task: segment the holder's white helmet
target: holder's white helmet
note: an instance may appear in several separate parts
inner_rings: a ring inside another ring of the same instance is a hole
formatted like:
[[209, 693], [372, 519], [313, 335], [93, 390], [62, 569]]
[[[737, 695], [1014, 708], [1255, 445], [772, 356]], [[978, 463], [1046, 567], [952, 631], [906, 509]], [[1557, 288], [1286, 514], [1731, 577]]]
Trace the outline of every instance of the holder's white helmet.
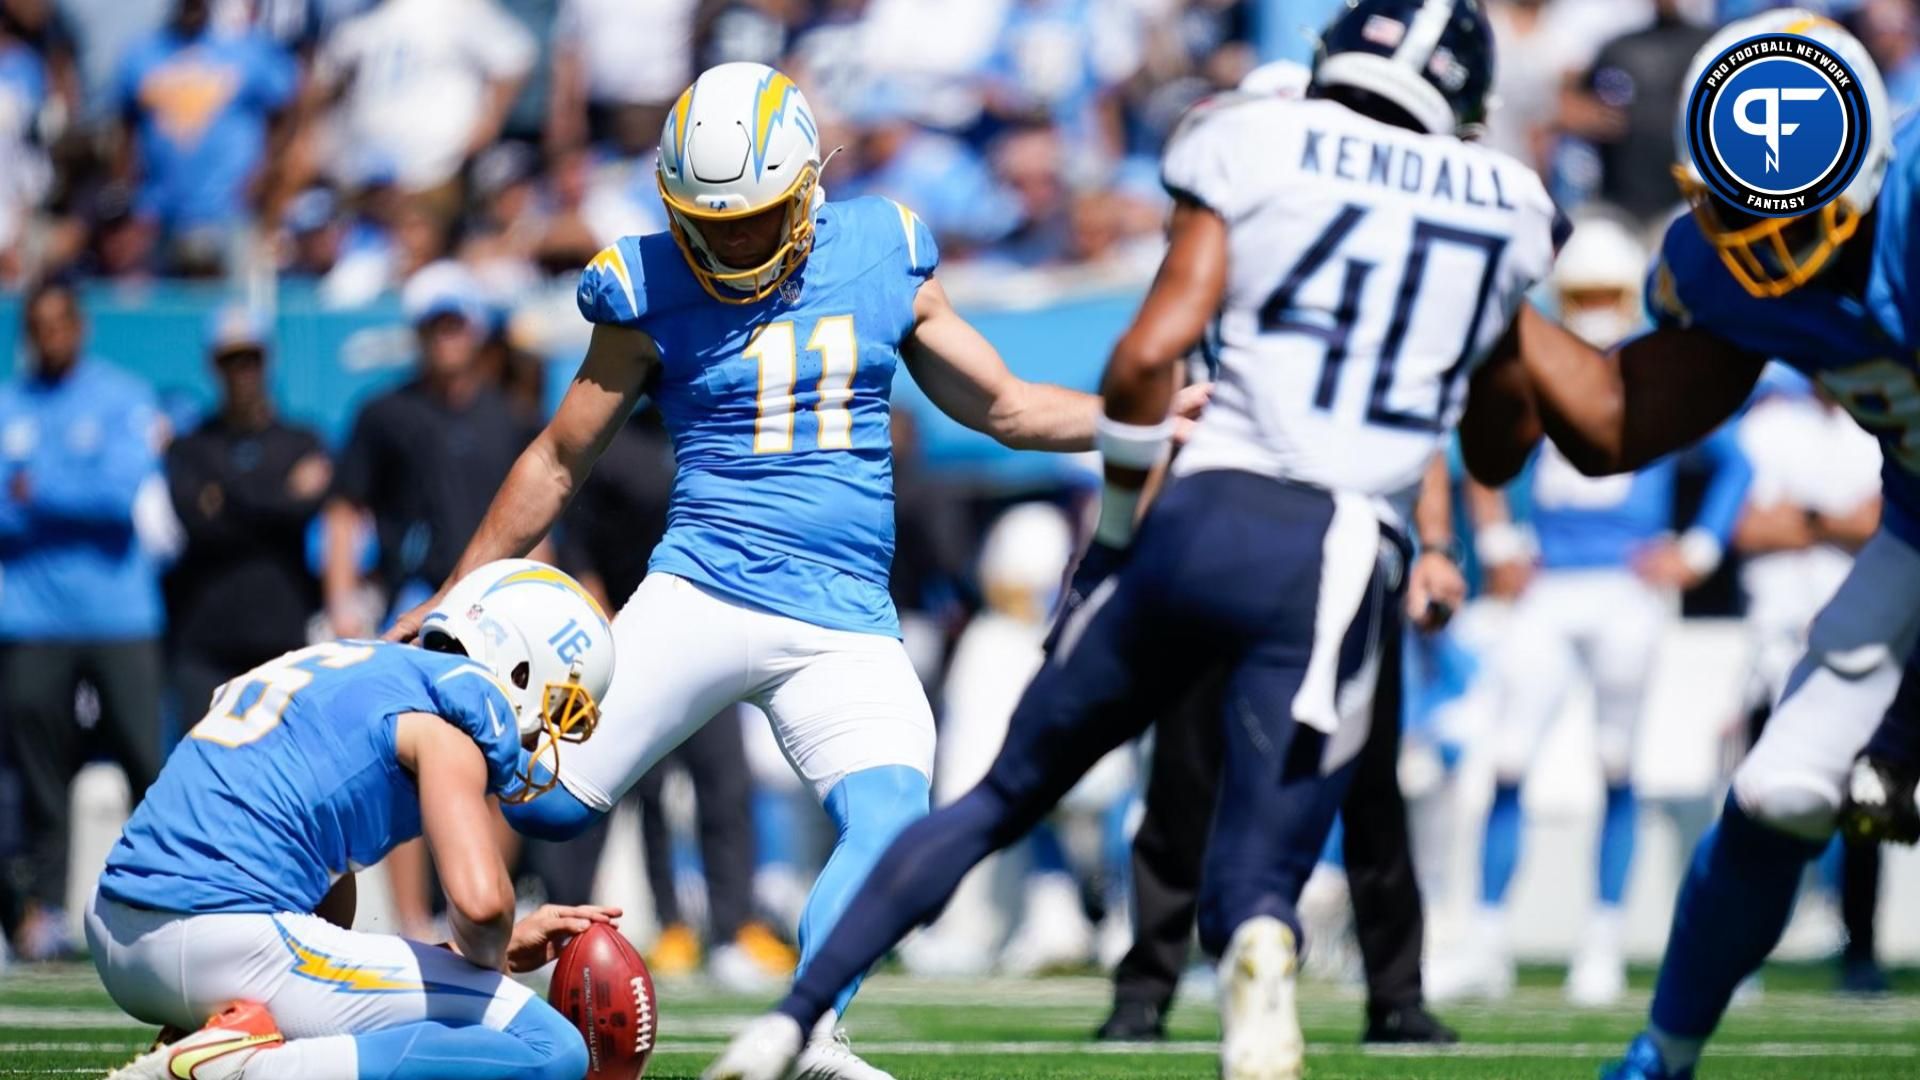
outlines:
[[1632, 334], [1643, 322], [1643, 287], [1650, 257], [1649, 251], [1630, 228], [1614, 218], [1596, 214], [1576, 220], [1571, 234], [1557, 257], [1550, 280], [1558, 304], [1560, 321], [1577, 336], [1599, 348], [1610, 348]]
[[[707, 70], [678, 98], [665, 123], [657, 156], [657, 183], [669, 213], [672, 232], [697, 279], [711, 296], [726, 303], [752, 303], [767, 296], [804, 261], [813, 241], [813, 210], [825, 199], [818, 182], [822, 165], [817, 124], [803, 94], [789, 77], [763, 64], [733, 61]], [[702, 223], [740, 219], [784, 205], [783, 240], [775, 252], [757, 267], [733, 267], [721, 262], [701, 231]]]
[[[1721, 28], [1696, 52], [1684, 81], [1675, 130], [1677, 151], [1673, 174], [1700, 228], [1736, 281], [1754, 297], [1778, 297], [1799, 287], [1819, 274], [1872, 208], [1893, 155], [1892, 134], [1894, 116], [1878, 69], [1866, 46], [1837, 22], [1806, 9], [1784, 8], [1737, 20]], [[1791, 33], [1809, 38], [1845, 62], [1857, 78], [1869, 112], [1869, 140], [1859, 169], [1842, 193], [1812, 213], [1798, 217], [1752, 217], [1730, 220], [1725, 211], [1734, 209], [1715, 196], [1692, 161], [1687, 128], [1688, 96], [1707, 66], [1724, 51], [1747, 38], [1770, 33]], [[1797, 246], [1784, 234], [1789, 227], [1810, 217], [1818, 221], [1818, 232]]]
[[[422, 623], [419, 643], [428, 650], [460, 653], [487, 667], [509, 693], [521, 737], [542, 736], [530, 760], [521, 799], [531, 798], [552, 787], [558, 778], [559, 742], [582, 742], [592, 734], [598, 722], [598, 703], [610, 685], [615, 658], [610, 624], [597, 602], [570, 576], [546, 564], [526, 559], [505, 559], [488, 563], [460, 579]], [[535, 781], [531, 764], [547, 755], [551, 776], [543, 782]]]
[[1072, 531], [1064, 512], [1050, 503], [1030, 502], [1014, 506], [1000, 515], [987, 531], [976, 571], [989, 609], [1038, 624], [1049, 618], [1074, 552]]

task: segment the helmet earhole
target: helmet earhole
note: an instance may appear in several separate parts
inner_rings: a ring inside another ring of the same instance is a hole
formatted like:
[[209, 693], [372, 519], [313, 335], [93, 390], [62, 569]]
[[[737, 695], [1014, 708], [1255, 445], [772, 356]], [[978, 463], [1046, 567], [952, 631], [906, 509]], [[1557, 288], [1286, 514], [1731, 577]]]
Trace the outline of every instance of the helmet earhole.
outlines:
[[516, 688], [524, 689], [528, 686], [530, 678], [530, 664], [522, 660], [512, 671], [511, 678]]

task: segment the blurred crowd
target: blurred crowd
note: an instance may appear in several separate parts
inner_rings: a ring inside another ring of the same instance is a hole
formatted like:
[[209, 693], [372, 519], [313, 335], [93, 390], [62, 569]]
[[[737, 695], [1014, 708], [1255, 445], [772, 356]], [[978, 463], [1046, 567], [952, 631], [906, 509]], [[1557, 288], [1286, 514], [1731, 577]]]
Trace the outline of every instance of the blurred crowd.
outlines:
[[[242, 276], [266, 270], [319, 282], [330, 301], [347, 306], [397, 288], [414, 270], [449, 255], [468, 262], [502, 300], [547, 277], [570, 272], [618, 235], [665, 227], [650, 164], [665, 111], [698, 69], [731, 59], [774, 63], [799, 79], [822, 122], [824, 145], [843, 148], [825, 178], [830, 197], [883, 192], [915, 208], [939, 237], [948, 260], [1032, 268], [1152, 254], [1164, 206], [1154, 157], [1179, 114], [1200, 96], [1230, 86], [1275, 48], [1296, 56], [1338, 0], [340, 0], [0, 0], [0, 285], [71, 273], [107, 278]], [[1675, 203], [1669, 176], [1673, 108], [1686, 60], [1716, 22], [1764, 5], [1764, 0], [1489, 0], [1498, 34], [1497, 102], [1485, 139], [1537, 167], [1567, 209], [1598, 199], [1643, 225], [1658, 221]], [[1878, 57], [1897, 108], [1920, 96], [1920, 23], [1913, 0], [1828, 0], [1813, 4], [1847, 20]]]
[[331, 301], [349, 305], [395, 287], [417, 268], [449, 255], [469, 262], [498, 295], [579, 266], [617, 236], [665, 227], [652, 175], [653, 149], [668, 107], [701, 68], [733, 59], [780, 64], [807, 89], [827, 146], [844, 148], [826, 178], [832, 197], [884, 191], [916, 207], [953, 258], [1038, 266], [1097, 259], [1156, 232], [1162, 207], [1153, 157], [1181, 109], [1203, 94], [1234, 83], [1251, 64], [1247, 0], [982, 0], [956, 5], [913, 0], [5, 0], [0, 5], [0, 284], [70, 272], [107, 278], [239, 276], [264, 267], [320, 282]]

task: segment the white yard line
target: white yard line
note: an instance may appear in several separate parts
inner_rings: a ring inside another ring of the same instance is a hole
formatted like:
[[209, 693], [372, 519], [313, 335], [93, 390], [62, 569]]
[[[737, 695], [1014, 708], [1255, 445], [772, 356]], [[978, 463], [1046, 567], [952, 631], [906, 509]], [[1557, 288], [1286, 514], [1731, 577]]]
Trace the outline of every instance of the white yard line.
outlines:
[[[1139, 1057], [1212, 1055], [1218, 1047], [1211, 1041], [1183, 1041], [1139, 1045], [1060, 1041], [959, 1042], [947, 1041], [875, 1040], [857, 1044], [862, 1053], [939, 1056], [1062, 1056], [1067, 1055]], [[1309, 1054], [1329, 1056], [1354, 1055], [1417, 1058], [1491, 1058], [1602, 1057], [1616, 1054], [1623, 1048], [1617, 1043], [1541, 1043], [1461, 1044], [1452, 1046], [1356, 1047], [1350, 1044], [1309, 1044]], [[1709, 1052], [1709, 1058], [1751, 1058], [1764, 1059], [1845, 1056], [1879, 1058], [1920, 1058], [1920, 1046], [1902, 1043], [1806, 1043], [1774, 1042], [1715, 1046]], [[119, 1042], [38, 1042], [30, 1043], [0, 1043], [0, 1049], [9, 1052], [110, 1053], [126, 1052], [131, 1044]], [[670, 1054], [712, 1053], [725, 1044], [719, 1040], [675, 1040], [662, 1041], [657, 1051]], [[18, 1074], [34, 1070], [0, 1070], [0, 1074]]]

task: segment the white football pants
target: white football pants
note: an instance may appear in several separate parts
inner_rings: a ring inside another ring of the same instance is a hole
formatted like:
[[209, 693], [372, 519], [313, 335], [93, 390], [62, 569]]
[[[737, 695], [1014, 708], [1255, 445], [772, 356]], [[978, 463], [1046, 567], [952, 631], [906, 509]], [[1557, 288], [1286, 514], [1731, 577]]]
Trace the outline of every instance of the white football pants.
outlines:
[[1920, 634], [1920, 553], [1883, 529], [1860, 550], [1848, 576], [1811, 625], [1806, 653], [1796, 664], [1760, 739], [1735, 772], [1733, 790], [1743, 811], [1777, 828], [1811, 839], [1824, 839], [1832, 830], [1852, 760], [1871, 738], [1900, 685], [1904, 664]]
[[559, 772], [563, 784], [592, 809], [608, 811], [652, 766], [712, 717], [742, 701], [764, 711], [788, 761], [821, 801], [849, 773], [901, 764], [931, 777], [935, 737], [934, 722], [923, 687], [900, 640], [885, 635], [832, 629], [735, 604], [672, 574], [650, 573], [614, 618], [615, 676], [601, 708], [601, 724], [589, 743], [563, 748]]
[[1550, 726], [1559, 715], [1576, 677], [1584, 676], [1594, 689], [1597, 749], [1605, 778], [1610, 785], [1630, 780], [1635, 734], [1651, 670], [1663, 635], [1677, 612], [1677, 597], [1644, 582], [1629, 569], [1542, 570], [1518, 600], [1493, 656], [1501, 706], [1495, 711], [1495, 768], [1501, 783], [1517, 784], [1524, 778]]

